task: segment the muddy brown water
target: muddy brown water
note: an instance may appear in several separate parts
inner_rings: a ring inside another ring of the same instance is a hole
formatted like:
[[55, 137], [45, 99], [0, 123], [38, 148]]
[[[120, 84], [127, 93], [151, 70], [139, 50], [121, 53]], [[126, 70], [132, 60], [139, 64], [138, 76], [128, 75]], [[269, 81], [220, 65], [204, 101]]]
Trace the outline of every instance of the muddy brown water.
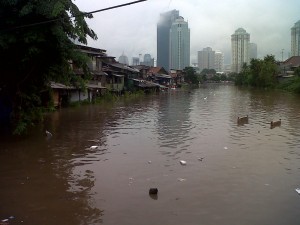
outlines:
[[[300, 225], [300, 195], [294, 190], [300, 186], [300, 97], [292, 94], [271, 91], [240, 89], [231, 85], [209, 85], [192, 91], [173, 90], [167, 93], [104, 105], [95, 105], [64, 109], [48, 115], [44, 124], [33, 130], [27, 138], [13, 138], [2, 135], [0, 145], [0, 220], [9, 218], [9, 224], [51, 225], [55, 224], [68, 225], [102, 224], [107, 225], [133, 225], [137, 224], [150, 225], [180, 225], [184, 224], [197, 225], [251, 225], [255, 224], [274, 225]], [[237, 125], [237, 117], [249, 116], [249, 124]], [[270, 121], [282, 119], [281, 126], [270, 130]], [[149, 188], [158, 188], [158, 196], [149, 196]], [[48, 130], [54, 135], [48, 140], [43, 133]], [[180, 160], [186, 161], [186, 165], [180, 164]]]

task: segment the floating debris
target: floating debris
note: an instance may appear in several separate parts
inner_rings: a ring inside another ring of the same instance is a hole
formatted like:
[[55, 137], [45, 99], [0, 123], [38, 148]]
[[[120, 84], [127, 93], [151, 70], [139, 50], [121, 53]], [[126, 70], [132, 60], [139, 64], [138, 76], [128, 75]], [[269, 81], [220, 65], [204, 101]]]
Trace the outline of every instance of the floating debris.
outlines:
[[183, 160], [180, 160], [180, 164], [182, 165], [186, 165], [187, 162]]
[[270, 125], [270, 129], [274, 129], [273, 128], [281, 126], [281, 119], [278, 120], [280, 121], [271, 121]]
[[90, 149], [97, 149], [99, 147], [97, 146], [91, 146]]
[[181, 182], [186, 181], [186, 179], [182, 178], [178, 178], [177, 180]]
[[229, 148], [225, 146], [224, 149], [227, 150]]
[[244, 117], [238, 117], [237, 122], [238, 125], [241, 125], [248, 124], [249, 120], [248, 119], [248, 115]]
[[149, 195], [157, 195], [158, 193], [158, 189], [156, 188], [150, 188], [149, 191]]
[[48, 140], [52, 138], [52, 133], [50, 133], [50, 132], [46, 130], [45, 132], [47, 139]]
[[153, 162], [149, 161], [148, 160], [148, 164], [151, 164]]
[[204, 157], [201, 157], [197, 159], [200, 161], [203, 161]]
[[300, 188], [296, 188], [295, 190], [299, 195], [300, 193]]

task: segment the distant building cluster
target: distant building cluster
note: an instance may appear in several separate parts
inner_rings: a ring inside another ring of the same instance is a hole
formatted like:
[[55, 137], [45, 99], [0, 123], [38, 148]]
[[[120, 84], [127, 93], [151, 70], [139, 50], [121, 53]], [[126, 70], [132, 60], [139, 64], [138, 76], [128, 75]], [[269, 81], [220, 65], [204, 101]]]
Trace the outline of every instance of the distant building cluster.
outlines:
[[199, 70], [200, 72], [205, 69], [213, 69], [217, 71], [215, 72], [224, 72], [224, 54], [220, 51], [213, 51], [211, 47], [206, 47], [208, 48], [204, 48], [202, 51], [198, 51], [198, 64]]
[[[190, 62], [190, 29], [186, 20], [180, 15], [178, 10], [172, 10], [161, 14], [157, 26], [157, 59], [152, 58], [150, 54], [140, 55], [132, 58], [132, 66], [136, 66], [141, 65], [153, 67], [154, 66], [163, 67], [166, 71], [177, 70], [183, 70], [185, 67], [192, 66], [198, 73], [205, 69], [213, 69], [217, 72], [222, 73], [227, 73], [232, 72], [237, 73], [241, 72], [242, 68], [245, 63], [249, 65], [252, 59], [257, 59], [258, 55], [258, 48], [257, 44], [250, 41], [250, 34], [242, 27], [238, 28], [231, 36], [231, 63], [225, 65], [224, 53], [219, 50], [214, 50], [210, 47], [206, 47], [197, 52], [197, 61], [192, 64]], [[300, 19], [291, 29], [291, 51], [290, 56], [300, 56]], [[119, 58], [119, 62], [123, 64], [129, 65], [127, 56], [123, 53]], [[282, 62], [283, 60], [283, 51], [282, 53]]]
[[[143, 59], [140, 57], [132, 57], [132, 61], [131, 66], [146, 65], [144, 66], [154, 67], [155, 62], [154, 58], [152, 58], [150, 54], [145, 54]], [[129, 65], [129, 61], [127, 56], [123, 52], [121, 56], [118, 58], [118, 62], [127, 65]]]

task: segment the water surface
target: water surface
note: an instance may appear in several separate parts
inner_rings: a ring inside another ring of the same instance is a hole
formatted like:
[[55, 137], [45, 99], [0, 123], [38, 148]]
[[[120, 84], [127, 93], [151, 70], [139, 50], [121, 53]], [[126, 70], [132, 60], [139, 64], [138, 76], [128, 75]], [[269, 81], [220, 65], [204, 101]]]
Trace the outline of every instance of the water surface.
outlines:
[[[149, 225], [181, 224], [226, 225], [245, 225], [261, 224], [280, 225], [285, 224], [294, 225], [299, 224], [300, 198], [295, 189], [300, 186], [300, 105], [299, 96], [280, 92], [242, 89], [229, 85], [209, 85], [190, 91], [176, 91], [105, 105], [95, 105], [64, 109], [49, 115], [43, 125], [33, 130], [28, 138], [18, 138], [2, 137], [0, 144], [0, 162], [1, 192], [0, 220], [13, 216], [9, 224], [66, 224], [79, 225], [83, 224], [126, 225], [138, 224]], [[249, 123], [237, 126], [237, 117], [249, 115]], [[282, 119], [282, 126], [270, 130], [270, 121]], [[147, 195], [150, 187], [156, 187], [159, 191], [156, 197]], [[53, 136], [50, 140], [43, 135], [46, 129], [52, 132]], [[187, 162], [185, 166], [180, 164], [180, 159]]]

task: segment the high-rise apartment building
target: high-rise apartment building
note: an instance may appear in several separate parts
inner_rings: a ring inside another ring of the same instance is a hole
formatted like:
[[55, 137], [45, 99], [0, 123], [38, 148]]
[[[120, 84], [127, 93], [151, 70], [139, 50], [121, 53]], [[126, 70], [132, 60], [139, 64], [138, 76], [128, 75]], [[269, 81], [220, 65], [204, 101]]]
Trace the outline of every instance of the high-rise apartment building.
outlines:
[[181, 70], [185, 68], [186, 67], [190, 66], [190, 30], [188, 26], [188, 22], [184, 21], [184, 17], [179, 17], [179, 18], [175, 20], [176, 21], [172, 23], [170, 31], [170, 50], [169, 65], [169, 69], [176, 69]]
[[291, 52], [292, 56], [300, 56], [300, 19], [299, 21], [295, 23], [295, 24], [291, 29]]
[[232, 58], [232, 66], [231, 71], [234, 72], [239, 73], [241, 70], [244, 63], [245, 63], [249, 64], [250, 60], [249, 59], [249, 50], [250, 34], [246, 32], [246, 30], [242, 28], [238, 28], [235, 32], [235, 33], [231, 35]]
[[136, 66], [141, 64], [140, 63], [139, 57], [132, 57], [132, 66]]
[[118, 60], [120, 64], [121, 63], [124, 64], [129, 65], [128, 57], [123, 53], [122, 54], [119, 58]]
[[257, 44], [253, 43], [249, 43], [249, 60], [253, 59], [257, 59]]
[[214, 67], [217, 73], [218, 72], [224, 72], [224, 54], [220, 51], [215, 51], [215, 67]]
[[150, 54], [146, 54], [145, 53], [143, 62], [141, 62], [141, 66], [142, 65], [153, 67], [154, 65], [154, 59], [153, 57], [152, 59]]
[[157, 66], [158, 66], [162, 67], [168, 71], [170, 68], [169, 64], [170, 52], [170, 29], [172, 24], [179, 16], [179, 11], [177, 10], [173, 10], [160, 14], [160, 19], [157, 25]]
[[212, 50], [212, 48], [208, 47], [205, 48], [204, 47], [202, 51], [198, 51], [198, 65], [200, 73], [203, 69], [215, 69], [215, 51]]

